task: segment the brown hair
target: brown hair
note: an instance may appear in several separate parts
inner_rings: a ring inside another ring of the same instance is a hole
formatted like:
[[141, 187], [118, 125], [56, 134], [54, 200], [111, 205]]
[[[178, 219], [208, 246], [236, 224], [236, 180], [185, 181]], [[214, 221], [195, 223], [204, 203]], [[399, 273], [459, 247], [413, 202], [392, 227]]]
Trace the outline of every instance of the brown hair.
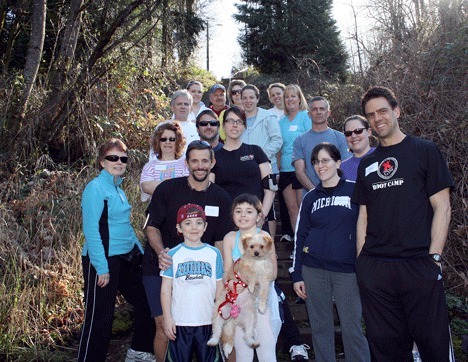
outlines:
[[175, 158], [178, 159], [182, 156], [183, 152], [186, 142], [185, 138], [182, 133], [182, 131], [178, 123], [172, 121], [168, 121], [170, 122], [165, 122], [157, 126], [154, 132], [152, 140], [153, 151], [157, 154], [157, 158], [161, 159], [160, 145], [159, 141], [162, 135], [165, 130], [169, 130], [175, 132], [175, 136], [176, 140], [175, 145]]
[[227, 116], [229, 113], [233, 113], [239, 117], [242, 121], [244, 126], [246, 126], [246, 115], [244, 111], [240, 108], [236, 106], [232, 106], [225, 111], [224, 116], [224, 123], [227, 118]]
[[[329, 155], [335, 162], [340, 161], [341, 161], [341, 156], [340, 152], [337, 147], [333, 144], [327, 142], [323, 142], [318, 144], [313, 148], [311, 156], [311, 160], [312, 166], [314, 161], [318, 160], [318, 153], [322, 150], [326, 151]], [[338, 168], [337, 171], [338, 176], [341, 177], [343, 174], [342, 170]]]
[[239, 79], [233, 79], [229, 84], [227, 91], [227, 97], [230, 103], [233, 103], [232, 98], [231, 91], [232, 93], [232, 88], [237, 85], [238, 87], [239, 85], [242, 89], [246, 84], [247, 83], [243, 80]]
[[111, 138], [100, 145], [98, 152], [98, 156], [96, 161], [96, 165], [99, 170], [102, 170], [103, 168], [101, 164], [101, 161], [103, 161], [108, 152], [113, 149], [117, 149], [118, 151], [127, 153], [127, 146], [120, 140], [116, 138]]
[[386, 99], [392, 108], [393, 110], [398, 106], [398, 102], [395, 95], [392, 90], [386, 87], [380, 86], [375, 86], [370, 88], [369, 88], [363, 96], [361, 100], [361, 106], [363, 114], [366, 116], [365, 109], [367, 102], [374, 98], [378, 98], [382, 97]]

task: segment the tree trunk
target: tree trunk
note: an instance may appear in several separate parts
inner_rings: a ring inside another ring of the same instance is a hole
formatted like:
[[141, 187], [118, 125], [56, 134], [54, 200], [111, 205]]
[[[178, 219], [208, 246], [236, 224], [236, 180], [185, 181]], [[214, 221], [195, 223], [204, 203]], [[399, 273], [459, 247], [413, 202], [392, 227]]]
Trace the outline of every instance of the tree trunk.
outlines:
[[42, 52], [44, 44], [46, 19], [47, 0], [34, 0], [33, 5], [31, 32], [30, 38], [24, 71], [25, 87], [18, 109], [23, 119], [28, 101], [36, 79], [42, 57]]
[[74, 58], [77, 43], [81, 28], [82, 20], [81, 12], [84, 0], [72, 0], [70, 6], [61, 42], [60, 50], [56, 59], [56, 63], [51, 74], [51, 84], [52, 90], [50, 98], [54, 99], [57, 95], [56, 93], [61, 91], [67, 82], [68, 74], [72, 62]]

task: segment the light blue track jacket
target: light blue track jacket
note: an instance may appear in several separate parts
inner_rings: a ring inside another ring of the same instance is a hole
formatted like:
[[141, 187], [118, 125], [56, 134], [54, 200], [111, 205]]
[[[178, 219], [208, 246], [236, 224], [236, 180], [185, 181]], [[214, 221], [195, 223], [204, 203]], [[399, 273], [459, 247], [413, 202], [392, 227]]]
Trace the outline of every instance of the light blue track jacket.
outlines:
[[99, 223], [104, 207], [104, 200], [107, 200], [108, 204], [109, 246], [109, 256], [126, 254], [132, 250], [136, 243], [143, 254], [142, 247], [131, 224], [130, 220], [131, 206], [128, 201], [124, 192], [119, 186], [124, 179], [120, 178], [114, 184], [114, 177], [105, 170], [102, 170], [98, 177], [89, 182], [85, 188], [82, 198], [83, 230], [85, 238], [82, 254], [84, 256], [88, 254], [92, 265], [96, 269], [98, 276], [109, 272], [108, 265], [104, 250], [102, 239], [99, 230]]

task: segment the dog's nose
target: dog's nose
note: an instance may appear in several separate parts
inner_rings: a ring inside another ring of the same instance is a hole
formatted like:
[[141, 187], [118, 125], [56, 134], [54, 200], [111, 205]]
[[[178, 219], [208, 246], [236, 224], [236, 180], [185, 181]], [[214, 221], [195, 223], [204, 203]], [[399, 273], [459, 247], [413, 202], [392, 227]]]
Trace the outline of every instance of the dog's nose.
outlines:
[[259, 256], [259, 252], [257, 250], [254, 254], [255, 256]]

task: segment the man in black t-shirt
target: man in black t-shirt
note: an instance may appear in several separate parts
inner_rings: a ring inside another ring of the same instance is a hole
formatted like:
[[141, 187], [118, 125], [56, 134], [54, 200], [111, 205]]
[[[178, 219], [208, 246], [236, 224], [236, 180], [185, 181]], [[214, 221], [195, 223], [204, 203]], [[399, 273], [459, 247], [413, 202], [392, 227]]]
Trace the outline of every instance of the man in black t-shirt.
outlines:
[[167, 338], [164, 333], [162, 311], [160, 297], [161, 277], [159, 276], [160, 268], [166, 269], [172, 261], [166, 252], [170, 249], [184, 240], [178, 234], [176, 228], [178, 209], [185, 204], [192, 203], [202, 206], [206, 215], [207, 227], [202, 239], [204, 243], [219, 246], [225, 235], [234, 229], [230, 213], [231, 201], [227, 193], [219, 186], [210, 182], [208, 177], [215, 162], [214, 153], [209, 143], [202, 141], [194, 141], [187, 146], [186, 160], [189, 171], [189, 176], [167, 180], [161, 183], [154, 191], [148, 210], [147, 236], [148, 240], [145, 250], [142, 268], [144, 284], [152, 315], [155, 319], [156, 325], [156, 333], [154, 344], [156, 359], [163, 361], [167, 347]]
[[453, 361], [453, 356], [441, 266], [441, 257], [446, 241], [450, 219], [450, 189], [453, 183], [444, 159], [437, 147], [431, 142], [404, 134], [399, 127], [400, 108], [392, 91], [384, 87], [373, 87], [362, 97], [362, 108], [371, 126], [380, 138], [380, 144], [375, 151], [360, 162], [356, 184], [352, 201], [360, 205], [360, 209], [357, 227], [357, 250], [356, 273], [359, 285], [366, 328], [372, 359], [378, 361], [412, 361], [412, 347], [415, 340], [423, 361]]

